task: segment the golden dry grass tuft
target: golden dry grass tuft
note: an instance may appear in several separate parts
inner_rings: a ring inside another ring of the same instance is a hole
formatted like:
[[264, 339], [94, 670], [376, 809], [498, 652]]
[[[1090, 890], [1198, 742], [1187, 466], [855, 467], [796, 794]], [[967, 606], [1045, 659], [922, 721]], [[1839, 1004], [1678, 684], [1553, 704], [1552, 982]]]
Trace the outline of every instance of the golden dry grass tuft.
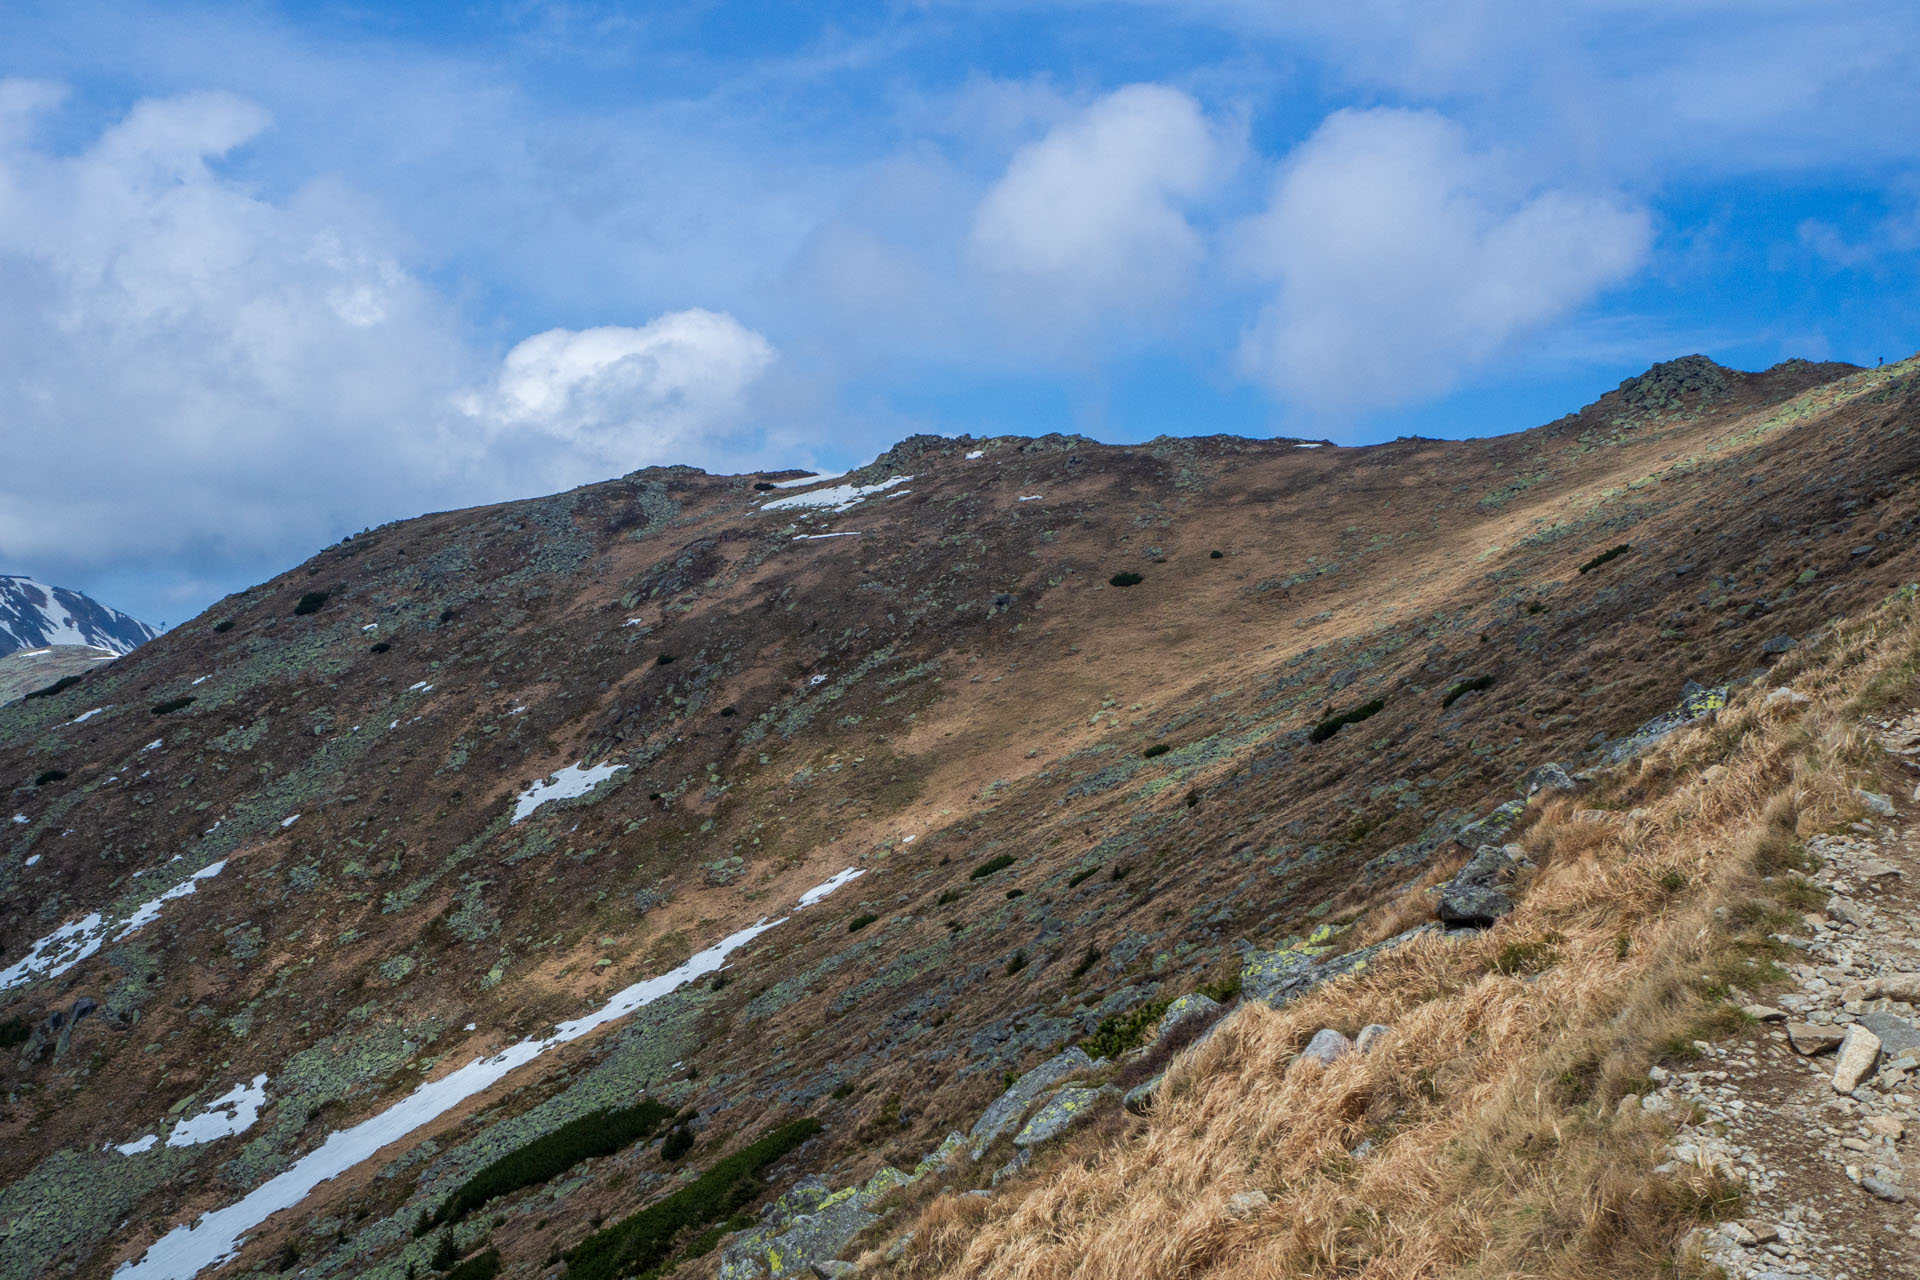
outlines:
[[[1690, 1224], [1734, 1212], [1739, 1195], [1705, 1170], [1658, 1177], [1663, 1129], [1626, 1100], [1642, 1088], [1652, 1062], [1690, 1055], [1693, 1041], [1739, 1025], [1738, 1001], [1771, 981], [1776, 931], [1805, 887], [1797, 873], [1801, 839], [1853, 816], [1855, 786], [1876, 755], [1858, 716], [1912, 696], [1920, 657], [1920, 612], [1897, 600], [1834, 632], [1789, 670], [1808, 703], [1766, 702], [1764, 688], [1616, 770], [1583, 798], [1546, 802], [1522, 839], [1541, 867], [1516, 912], [1498, 928], [1461, 942], [1430, 935], [1280, 1011], [1247, 1005], [1174, 1066], [1152, 1117], [1099, 1127], [994, 1198], [943, 1196], [923, 1210], [897, 1273], [1046, 1280], [1137, 1280], [1200, 1277], [1620, 1277], [1704, 1274], [1677, 1244]], [[1382, 1049], [1315, 1072], [1289, 1071], [1290, 1061], [1318, 1027], [1352, 1030], [1375, 1021], [1394, 1028]], [[1364, 926], [1382, 936], [1418, 914], [1421, 886]], [[1258, 1189], [1271, 1199], [1266, 1211], [1243, 1221], [1226, 1212], [1231, 1194]], [[1363, 1160], [1348, 1154], [1365, 1139], [1373, 1149]]]

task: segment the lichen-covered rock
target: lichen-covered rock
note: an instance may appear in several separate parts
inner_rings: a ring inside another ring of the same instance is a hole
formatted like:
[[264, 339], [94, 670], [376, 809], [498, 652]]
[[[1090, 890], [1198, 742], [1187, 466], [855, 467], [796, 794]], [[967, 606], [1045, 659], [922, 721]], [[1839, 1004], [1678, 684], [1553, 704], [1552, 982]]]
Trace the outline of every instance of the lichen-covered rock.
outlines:
[[1516, 800], [1504, 803], [1484, 817], [1466, 825], [1453, 834], [1453, 841], [1464, 849], [1474, 850], [1485, 844], [1499, 844], [1526, 811], [1525, 802]]
[[1363, 1055], [1369, 1055], [1382, 1044], [1391, 1033], [1391, 1028], [1383, 1024], [1370, 1024], [1363, 1027], [1353, 1043], [1356, 1051]]
[[1243, 996], [1279, 1008], [1330, 979], [1366, 969], [1375, 956], [1440, 927], [1430, 922], [1378, 943], [1336, 956], [1325, 956], [1326, 947], [1306, 944], [1273, 952], [1250, 951], [1242, 958]]
[[1550, 762], [1533, 768], [1522, 778], [1521, 793], [1528, 798], [1542, 792], [1575, 792], [1580, 786], [1562, 765]]
[[973, 1158], [977, 1160], [991, 1143], [1014, 1126], [1037, 1097], [1048, 1088], [1071, 1075], [1090, 1069], [1093, 1063], [1084, 1050], [1076, 1046], [1033, 1068], [1021, 1077], [981, 1114], [969, 1133]]
[[1503, 886], [1514, 868], [1526, 862], [1518, 846], [1496, 847], [1484, 844], [1469, 862], [1442, 888], [1435, 911], [1441, 921], [1454, 926], [1487, 927], [1514, 909], [1514, 902]]
[[940, 1145], [926, 1155], [914, 1168], [912, 1176], [915, 1180], [944, 1167], [951, 1161], [955, 1154], [967, 1148], [967, 1136], [957, 1131], [950, 1131]]
[[1325, 1067], [1352, 1052], [1354, 1048], [1353, 1042], [1340, 1032], [1330, 1028], [1323, 1028], [1314, 1035], [1295, 1063], [1295, 1067]]
[[1123, 1098], [1122, 1103], [1125, 1109], [1136, 1115], [1144, 1115], [1153, 1107], [1160, 1089], [1165, 1079], [1165, 1072], [1161, 1072], [1127, 1092]]
[[1728, 693], [1727, 687], [1701, 688], [1689, 687], [1675, 708], [1651, 719], [1626, 736], [1605, 747], [1603, 758], [1606, 763], [1618, 763], [1642, 751], [1679, 729], [1716, 713], [1727, 705]]
[[1189, 1021], [1215, 1019], [1223, 1010], [1223, 1006], [1203, 993], [1193, 992], [1180, 997], [1167, 1007], [1158, 1024], [1157, 1036], [1165, 1036]]
[[762, 1276], [783, 1277], [823, 1274], [819, 1269], [833, 1262], [859, 1233], [879, 1219], [869, 1208], [886, 1191], [914, 1180], [914, 1176], [887, 1165], [861, 1185], [831, 1192], [817, 1176], [803, 1179], [763, 1211], [761, 1225], [733, 1236], [722, 1249], [720, 1280], [758, 1280]]
[[1012, 1141], [1018, 1147], [1031, 1147], [1051, 1140], [1092, 1115], [1105, 1102], [1118, 1096], [1118, 1090], [1108, 1084], [1095, 1088], [1072, 1086], [1063, 1088], [1038, 1109]]

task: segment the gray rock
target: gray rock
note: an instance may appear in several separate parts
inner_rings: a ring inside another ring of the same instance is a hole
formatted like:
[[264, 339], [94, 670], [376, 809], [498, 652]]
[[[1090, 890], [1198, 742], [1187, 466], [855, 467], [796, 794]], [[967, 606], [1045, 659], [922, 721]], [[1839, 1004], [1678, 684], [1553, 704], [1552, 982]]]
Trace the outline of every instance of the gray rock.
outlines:
[[1602, 758], [1608, 764], [1618, 763], [1637, 754], [1683, 727], [1716, 714], [1727, 705], [1727, 687], [1702, 688], [1690, 682], [1676, 708], [1650, 719], [1630, 734], [1604, 747]]
[[1136, 1086], [1125, 1094], [1122, 1101], [1124, 1108], [1131, 1113], [1144, 1116], [1155, 1104], [1158, 1092], [1165, 1078], [1165, 1072], [1161, 1072], [1142, 1084]]
[[1322, 956], [1324, 949], [1309, 946], [1268, 952], [1249, 950], [1242, 957], [1242, 994], [1245, 999], [1262, 1001], [1277, 1009], [1332, 978], [1365, 970], [1375, 957], [1417, 937], [1440, 929], [1439, 925], [1430, 922], [1375, 944], [1336, 956]]
[[1868, 1012], [1858, 1016], [1857, 1023], [1873, 1033], [1879, 1041], [1882, 1051], [1890, 1058], [1909, 1050], [1920, 1050], [1920, 1028], [1909, 1020], [1890, 1013]]
[[909, 1230], [896, 1239], [887, 1249], [884, 1256], [884, 1261], [890, 1265], [898, 1264], [912, 1245], [915, 1239], [915, 1231]]
[[1871, 1175], [1861, 1178], [1860, 1184], [1862, 1188], [1879, 1199], [1895, 1203], [1903, 1203], [1907, 1197], [1902, 1187]]
[[1857, 793], [1861, 801], [1870, 812], [1878, 816], [1887, 817], [1895, 816], [1896, 811], [1889, 797], [1883, 794], [1862, 790]]
[[1017, 1150], [1015, 1155], [993, 1173], [991, 1177], [991, 1186], [997, 1187], [1007, 1180], [1017, 1175], [1031, 1163], [1032, 1153], [1030, 1148], [1022, 1147]]
[[1118, 1089], [1104, 1085], [1097, 1088], [1070, 1086], [1062, 1089], [1041, 1106], [1013, 1140], [1016, 1147], [1029, 1147], [1049, 1141], [1092, 1116], [1104, 1102], [1118, 1097]]
[[1484, 817], [1466, 825], [1452, 835], [1453, 842], [1468, 850], [1476, 850], [1482, 845], [1499, 843], [1525, 813], [1525, 802], [1515, 800], [1504, 803]]
[[1224, 1006], [1202, 993], [1194, 992], [1179, 997], [1167, 1008], [1158, 1025], [1157, 1036], [1165, 1036], [1178, 1027], [1187, 1022], [1201, 1019], [1212, 1020], [1224, 1011]]
[[1836, 1027], [1800, 1022], [1788, 1023], [1787, 1032], [1790, 1043], [1795, 1051], [1805, 1056], [1813, 1056], [1832, 1050], [1840, 1044], [1843, 1037], [1842, 1032]]
[[814, 1276], [821, 1280], [843, 1280], [859, 1275], [858, 1267], [849, 1262], [834, 1260], [825, 1260], [812, 1263], [811, 1268]]
[[1234, 1193], [1228, 1197], [1226, 1208], [1228, 1216], [1238, 1220], [1243, 1220], [1254, 1217], [1268, 1209], [1271, 1204], [1270, 1197], [1263, 1191], [1256, 1189]]
[[1529, 798], [1541, 792], [1576, 792], [1580, 786], [1559, 763], [1548, 763], [1537, 767], [1524, 775], [1521, 785], [1522, 794]]
[[1761, 646], [1761, 652], [1766, 655], [1779, 655], [1789, 652], [1798, 646], [1791, 634], [1782, 633], [1765, 641]]
[[1383, 1024], [1369, 1024], [1361, 1029], [1354, 1042], [1355, 1050], [1363, 1055], [1371, 1054], [1375, 1048], [1379, 1047], [1391, 1033], [1391, 1028]]
[[1344, 1034], [1329, 1028], [1324, 1028], [1315, 1034], [1297, 1060], [1297, 1065], [1314, 1064], [1324, 1067], [1353, 1051], [1354, 1045]]
[[1516, 858], [1517, 845], [1503, 849], [1483, 844], [1469, 862], [1442, 888], [1435, 911], [1441, 921], [1454, 926], [1487, 927], [1513, 910], [1515, 903], [1501, 885], [1525, 858]]
[[1033, 1101], [1048, 1088], [1071, 1075], [1091, 1069], [1093, 1062], [1083, 1050], [1076, 1046], [1028, 1071], [981, 1114], [969, 1132], [973, 1159], [979, 1159], [989, 1145], [1017, 1124]]
[[761, 1225], [733, 1236], [723, 1248], [719, 1274], [722, 1280], [756, 1280], [763, 1276], [845, 1275], [851, 1272], [821, 1271], [821, 1267], [830, 1266], [860, 1232], [880, 1219], [868, 1210], [873, 1201], [892, 1188], [913, 1181], [908, 1175], [890, 1166], [882, 1168], [864, 1184], [833, 1193], [817, 1178], [806, 1178], [763, 1211]]

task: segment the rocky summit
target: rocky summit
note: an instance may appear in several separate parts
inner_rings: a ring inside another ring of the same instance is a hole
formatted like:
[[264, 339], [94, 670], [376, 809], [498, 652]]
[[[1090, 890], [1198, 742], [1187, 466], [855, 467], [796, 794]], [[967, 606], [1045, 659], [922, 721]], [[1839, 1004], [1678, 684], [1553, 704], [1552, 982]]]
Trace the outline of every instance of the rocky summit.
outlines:
[[[1357, 447], [1213, 436], [1109, 447], [1078, 436], [910, 438], [848, 476], [651, 469], [551, 497], [410, 519], [356, 536], [114, 660], [25, 691], [0, 709], [0, 1276], [570, 1277], [903, 1274], [918, 1266], [913, 1213], [989, 1214], [1079, 1148], [1089, 1159], [1154, 1114], [1251, 1005], [1284, 1008], [1399, 953], [1496, 938], [1546, 869], [1524, 834], [1545, 808], [1575, 812], [1598, 779], [1755, 696], [1853, 618], [1920, 579], [1920, 357], [1870, 370], [1797, 361], [1749, 374], [1693, 356], [1656, 367], [1566, 418], [1515, 435]], [[1915, 1072], [1911, 1024], [1842, 990], [1876, 919], [1905, 919], [1910, 904], [1861, 868], [1875, 834], [1845, 846], [1820, 885], [1827, 925], [1792, 956], [1805, 1048], [1787, 1030], [1656, 1080], [1640, 1107], [1685, 1111], [1666, 1159], [1789, 1168], [1737, 1105], [1768, 1090], [1816, 1112], [1874, 1203], [1852, 1217], [1896, 1236], [1898, 1103], [1856, 1096], [1886, 1063]], [[1853, 1258], [1816, 1220], [1763, 1202], [1771, 1237], [1716, 1227], [1693, 1245], [1742, 1267]], [[1374, 1018], [1303, 1042], [1288, 1090], [1389, 1061], [1397, 1030]], [[1230, 1230], [1256, 1232], [1286, 1188], [1222, 1188]], [[1543, 966], [1551, 938], [1499, 957], [1517, 991]]]

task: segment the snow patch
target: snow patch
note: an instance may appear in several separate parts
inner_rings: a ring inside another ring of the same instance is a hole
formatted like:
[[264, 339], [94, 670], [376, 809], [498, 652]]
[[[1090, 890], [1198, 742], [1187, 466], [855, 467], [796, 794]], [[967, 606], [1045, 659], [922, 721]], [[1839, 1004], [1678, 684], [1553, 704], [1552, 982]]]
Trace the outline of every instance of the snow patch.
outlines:
[[[591, 1015], [558, 1025], [546, 1038], [525, 1040], [422, 1085], [391, 1108], [351, 1128], [332, 1132], [321, 1146], [238, 1201], [169, 1231], [135, 1260], [123, 1264], [113, 1273], [117, 1280], [185, 1280], [236, 1255], [248, 1232], [275, 1213], [300, 1203], [315, 1187], [350, 1169], [557, 1046], [579, 1038], [658, 999], [689, 982], [721, 969], [731, 953], [786, 920], [764, 920], [734, 933], [668, 973], [628, 986]], [[809, 907], [863, 872], [850, 868], [802, 895], [799, 906]]]
[[25, 813], [16, 813], [11, 820], [16, 824], [28, 824], [31, 820]]
[[168, 1136], [166, 1146], [181, 1147], [201, 1144], [245, 1131], [253, 1125], [266, 1098], [265, 1087], [270, 1077], [263, 1073], [254, 1077], [250, 1084], [237, 1085], [226, 1094], [210, 1103], [201, 1114], [181, 1121]]
[[139, 905], [125, 920], [110, 926], [98, 910], [65, 925], [37, 941], [22, 959], [0, 972], [0, 991], [7, 990], [39, 977], [58, 977], [98, 951], [109, 928], [118, 928], [111, 941], [119, 941], [157, 918], [164, 903], [194, 893], [198, 881], [218, 875], [226, 864], [223, 860], [209, 865], [159, 896]]
[[871, 485], [841, 485], [772, 500], [762, 505], [761, 512], [814, 508], [844, 512], [867, 498], [913, 479], [912, 475], [902, 475]]
[[1022, 502], [1034, 501], [1043, 499], [1043, 495], [1027, 495], [1018, 497], [1017, 501]]
[[585, 795], [601, 782], [628, 766], [612, 764], [602, 764], [589, 768], [578, 765], [565, 767], [551, 776], [551, 780], [534, 783], [516, 799], [513, 822], [518, 824], [543, 804], [559, 800], [575, 798]]
[[643, 619], [638, 617], [626, 619], [622, 624], [622, 628], [635, 626], [644, 625]]
[[134, 1155], [143, 1153], [156, 1145], [158, 1141], [158, 1135], [150, 1133], [132, 1142], [117, 1145], [109, 1144], [110, 1148], [123, 1155]]
[[964, 455], [967, 460], [975, 460], [984, 457], [984, 450], [973, 450]]
[[796, 535], [793, 541], [817, 540], [856, 536], [862, 536], [862, 531], [844, 531], [842, 532], [833, 532], [810, 535]]
[[1296, 443], [1294, 447], [1298, 448], [1315, 449], [1322, 447], [1321, 443], [1316, 442], [1314, 443]]
[[836, 479], [845, 474], [845, 472], [834, 472], [832, 473], [819, 473], [778, 482], [774, 482], [773, 487], [777, 489], [788, 489], [804, 487]]
[[196, 687], [210, 678], [210, 676], [205, 675], [195, 678], [190, 685]]
[[72, 724], [81, 724], [109, 708], [107, 707], [101, 707], [84, 712], [73, 720], [68, 723]]
[[299, 813], [295, 813], [284, 819], [279, 825], [284, 829], [288, 828], [296, 823], [301, 815]]
[[142, 748], [142, 751], [150, 751], [158, 749], [163, 746], [164, 739], [156, 739], [151, 742]]
[[434, 686], [424, 681], [420, 681], [409, 687], [408, 692], [419, 692], [423, 693], [431, 691]]
[[369, 623], [363, 625], [361, 629], [363, 633], [369, 632], [377, 630], [379, 623]]
[[42, 855], [37, 854], [33, 854], [26, 859], [24, 865], [30, 867], [37, 865], [41, 860]]

